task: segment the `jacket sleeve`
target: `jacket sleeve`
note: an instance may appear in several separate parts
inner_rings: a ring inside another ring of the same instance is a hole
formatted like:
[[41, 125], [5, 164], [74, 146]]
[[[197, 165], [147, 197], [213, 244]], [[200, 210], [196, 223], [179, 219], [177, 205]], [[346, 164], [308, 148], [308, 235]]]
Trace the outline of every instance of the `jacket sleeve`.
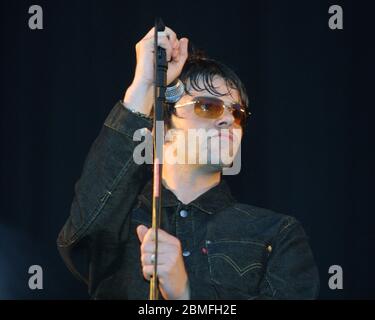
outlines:
[[307, 237], [300, 223], [294, 218], [287, 216], [284, 222], [281, 226], [273, 242], [273, 248], [265, 267], [264, 275], [256, 295], [244, 292], [238, 292], [238, 289], [229, 286], [203, 281], [194, 275], [189, 275], [190, 300], [217, 299], [223, 300], [235, 298], [243, 300], [264, 299], [284, 299], [317, 299], [319, 290], [319, 275]]
[[[75, 195], [71, 206], [70, 215], [58, 236], [57, 241], [58, 249], [66, 265], [75, 276], [89, 284], [92, 273], [95, 273], [95, 260], [100, 261], [100, 270], [110, 269], [111, 250], [117, 244], [126, 240], [128, 235], [128, 215], [140, 189], [144, 184], [147, 178], [148, 170], [146, 164], [137, 164], [133, 159], [133, 151], [140, 141], [133, 141], [133, 133], [140, 128], [145, 133], [151, 134], [152, 122], [150, 118], [142, 117], [126, 109], [122, 103], [118, 102], [111, 111], [104, 123], [100, 133], [92, 145], [84, 163], [81, 176], [75, 185]], [[104, 250], [89, 250], [99, 246]], [[103, 251], [100, 257], [94, 256]]]

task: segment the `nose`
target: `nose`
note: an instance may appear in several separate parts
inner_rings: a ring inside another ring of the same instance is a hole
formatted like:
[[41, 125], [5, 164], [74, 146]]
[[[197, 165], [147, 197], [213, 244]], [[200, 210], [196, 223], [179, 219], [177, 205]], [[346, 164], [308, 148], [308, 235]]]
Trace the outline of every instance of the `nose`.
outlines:
[[235, 120], [233, 115], [231, 111], [228, 110], [228, 108], [225, 108], [223, 114], [215, 121], [215, 125], [220, 128], [228, 128], [232, 126]]

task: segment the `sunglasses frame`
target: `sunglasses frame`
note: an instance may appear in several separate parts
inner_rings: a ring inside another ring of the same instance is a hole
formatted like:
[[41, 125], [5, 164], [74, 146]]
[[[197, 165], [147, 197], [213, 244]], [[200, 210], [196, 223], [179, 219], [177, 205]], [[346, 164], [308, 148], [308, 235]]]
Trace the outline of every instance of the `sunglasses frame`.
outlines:
[[[222, 100], [222, 99], [214, 97], [198, 96], [193, 100], [182, 104], [178, 104], [174, 105], [174, 108], [178, 108], [193, 104], [200, 103], [199, 99], [213, 99], [219, 101], [220, 101], [222, 108], [223, 106], [223, 111], [216, 119], [220, 117], [224, 112], [224, 109], [229, 109], [227, 110], [233, 114], [233, 110], [238, 110], [233, 107], [233, 105], [239, 105], [240, 107], [240, 112], [245, 112], [245, 121], [243, 125], [244, 127], [246, 123], [248, 118], [251, 114], [251, 112], [245, 110], [247, 108], [237, 103], [227, 103]], [[202, 116], [198, 115], [199, 116], [201, 117]]]

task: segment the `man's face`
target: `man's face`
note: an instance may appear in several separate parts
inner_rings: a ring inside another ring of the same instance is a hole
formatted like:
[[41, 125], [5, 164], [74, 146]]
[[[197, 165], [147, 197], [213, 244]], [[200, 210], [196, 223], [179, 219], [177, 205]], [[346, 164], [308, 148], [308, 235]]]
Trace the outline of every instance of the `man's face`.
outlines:
[[[184, 152], [185, 163], [192, 163], [190, 161], [195, 161], [195, 163], [208, 164], [215, 167], [219, 167], [230, 166], [236, 153], [240, 145], [242, 137], [242, 129], [240, 125], [236, 123], [231, 111], [225, 108], [223, 113], [215, 119], [201, 117], [194, 112], [194, 104], [183, 105], [194, 100], [197, 97], [210, 97], [219, 98], [227, 104], [234, 103], [239, 103], [240, 99], [238, 91], [227, 87], [225, 82], [222, 78], [216, 77], [213, 80], [213, 84], [218, 92], [224, 95], [222, 96], [214, 95], [206, 90], [202, 91], [196, 91], [187, 84], [189, 95], [185, 95], [176, 103], [183, 106], [176, 108], [176, 116], [172, 114], [171, 125], [174, 138], [174, 147], [172, 153], [176, 157], [176, 148]], [[167, 141], [166, 148], [171, 148]], [[201, 138], [196, 138], [202, 135]]]

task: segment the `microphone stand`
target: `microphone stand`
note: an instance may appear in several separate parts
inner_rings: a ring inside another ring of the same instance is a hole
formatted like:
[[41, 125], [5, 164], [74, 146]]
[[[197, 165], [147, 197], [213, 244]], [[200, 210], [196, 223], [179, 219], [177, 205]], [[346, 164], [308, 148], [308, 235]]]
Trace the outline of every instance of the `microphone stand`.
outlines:
[[150, 283], [149, 300], [158, 300], [159, 296], [158, 285], [157, 265], [158, 257], [158, 230], [160, 226], [162, 190], [161, 184], [162, 176], [162, 165], [164, 137], [164, 109], [166, 100], [165, 96], [167, 77], [168, 62], [166, 60], [166, 50], [158, 46], [158, 32], [166, 30], [163, 21], [159, 18], [155, 18], [154, 49], [154, 103], [153, 126], [153, 145], [154, 155], [153, 186], [152, 224], [152, 228], [155, 232], [155, 247], [154, 254], [155, 254], [153, 274], [150, 279]]

